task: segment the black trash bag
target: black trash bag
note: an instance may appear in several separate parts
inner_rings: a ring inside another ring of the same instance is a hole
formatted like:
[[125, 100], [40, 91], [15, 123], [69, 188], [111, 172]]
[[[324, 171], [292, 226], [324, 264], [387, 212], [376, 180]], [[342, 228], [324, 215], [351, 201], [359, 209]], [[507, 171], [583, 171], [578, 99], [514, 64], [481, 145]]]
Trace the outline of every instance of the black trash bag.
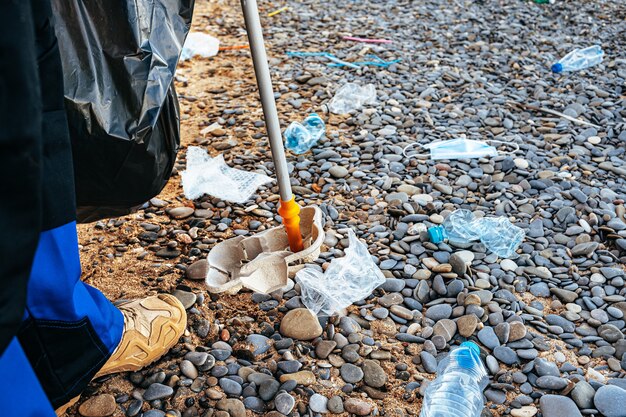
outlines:
[[52, 0], [55, 26], [63, 64], [66, 106], [73, 153], [78, 213], [78, 221], [89, 221], [126, 214], [158, 194], [163, 188], [171, 175], [180, 141], [178, 102], [173, 82], [175, 70], [184, 41], [190, 29], [194, 0]]

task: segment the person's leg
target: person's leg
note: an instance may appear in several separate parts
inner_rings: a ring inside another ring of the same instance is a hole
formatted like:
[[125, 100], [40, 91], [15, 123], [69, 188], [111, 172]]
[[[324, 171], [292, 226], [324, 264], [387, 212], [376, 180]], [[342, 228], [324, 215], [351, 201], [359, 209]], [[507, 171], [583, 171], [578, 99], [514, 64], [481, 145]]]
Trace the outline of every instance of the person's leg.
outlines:
[[[0, 298], [3, 313], [0, 317], [0, 351], [11, 342], [11, 349], [1, 354], [0, 369], [0, 404], [20, 404], [19, 411], [10, 415], [47, 416], [32, 400], [31, 393], [41, 393], [41, 387], [55, 409], [78, 395], [95, 375], [139, 369], [160, 357], [178, 340], [186, 325], [186, 314], [181, 304], [172, 296], [162, 295], [124, 304], [116, 308], [97, 290], [81, 282], [76, 230], [72, 157], [63, 100], [62, 69], [58, 47], [52, 26], [49, 0], [8, 0], [0, 3], [0, 150], [0, 171], [5, 179], [0, 186], [5, 195], [0, 206], [0, 225], [5, 236], [0, 240], [0, 272]], [[25, 385], [16, 386], [17, 373], [23, 373]], [[17, 336], [20, 343], [11, 338], [23, 317]], [[25, 368], [24, 353], [32, 368]]]
[[32, 5], [37, 61], [41, 95], [43, 156], [41, 232], [27, 290], [26, 315], [18, 334], [21, 345], [54, 408], [61, 405], [79, 394], [103, 365], [121, 340], [124, 322], [122, 314], [98, 291], [81, 282], [75, 219], [75, 203], [71, 149], [64, 105], [62, 69], [58, 47], [51, 20], [51, 8], [49, 0], [31, 0]]
[[55, 408], [65, 407], [69, 401], [78, 396], [94, 376], [129, 370], [138, 370], [165, 354], [176, 342], [186, 327], [186, 314], [181, 304], [172, 296], [164, 295], [115, 306], [98, 290], [82, 282], [75, 219], [74, 175], [69, 134], [64, 106], [63, 75], [58, 45], [52, 24], [50, 0], [31, 0], [33, 4], [38, 63], [43, 109], [42, 131], [43, 135], [42, 229], [27, 290], [26, 316], [18, 335], [21, 345], [50, 401]]
[[55, 416], [54, 411], [36, 377], [18, 341], [15, 337], [23, 317], [28, 279], [39, 236], [41, 211], [41, 103], [36, 61], [34, 29], [30, 3], [26, 1], [0, 1], [0, 179], [0, 232], [3, 236], [0, 240], [0, 376], [0, 402], [3, 414], [11, 416], [38, 417]]
[[0, 373], [5, 381], [0, 382], [2, 407], [3, 415], [9, 416], [32, 417], [55, 417], [54, 411], [38, 381], [35, 374], [18, 341], [17, 338], [13, 338], [3, 354], [0, 357]]

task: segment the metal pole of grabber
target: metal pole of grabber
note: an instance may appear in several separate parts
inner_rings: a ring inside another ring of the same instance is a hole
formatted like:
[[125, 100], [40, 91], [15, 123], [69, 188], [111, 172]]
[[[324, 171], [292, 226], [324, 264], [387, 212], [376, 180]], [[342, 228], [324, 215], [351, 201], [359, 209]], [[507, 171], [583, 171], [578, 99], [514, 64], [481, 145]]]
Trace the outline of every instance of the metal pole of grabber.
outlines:
[[274, 94], [260, 20], [257, 2], [256, 0], [241, 0], [242, 6], [253, 63], [271, 149], [273, 161], [275, 167], [280, 196], [280, 205], [278, 212], [281, 216], [286, 230], [291, 251], [298, 252], [304, 248], [300, 228], [300, 206], [295, 202], [295, 198], [292, 193], [290, 181]]

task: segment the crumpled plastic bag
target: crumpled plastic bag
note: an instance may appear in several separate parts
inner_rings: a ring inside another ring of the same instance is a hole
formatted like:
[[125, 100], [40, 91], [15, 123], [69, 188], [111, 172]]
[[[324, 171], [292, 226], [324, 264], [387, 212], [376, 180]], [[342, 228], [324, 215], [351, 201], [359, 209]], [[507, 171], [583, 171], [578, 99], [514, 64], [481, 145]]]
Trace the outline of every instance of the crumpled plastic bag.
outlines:
[[210, 57], [217, 55], [219, 49], [220, 41], [217, 39], [207, 34], [199, 32], [192, 32], [187, 36], [181, 53], [180, 60], [182, 61], [191, 59], [193, 56]]
[[212, 158], [204, 149], [197, 147], [189, 147], [187, 153], [187, 169], [181, 173], [183, 190], [187, 199], [194, 200], [206, 194], [234, 203], [244, 203], [255, 193], [259, 186], [271, 182], [272, 178], [265, 175], [232, 168], [226, 165], [222, 154]]
[[316, 314], [322, 313], [329, 316], [370, 295], [373, 290], [385, 282], [385, 277], [373, 260], [365, 244], [358, 239], [352, 230], [348, 229], [349, 246], [345, 250], [345, 257], [333, 259], [324, 273], [312, 268], [306, 268], [297, 272], [296, 281], [301, 285], [301, 300], [305, 306]]
[[330, 111], [335, 114], [343, 114], [348, 113], [353, 110], [357, 110], [366, 104], [373, 104], [376, 100], [376, 90], [374, 84], [369, 84], [362, 86], [355, 83], [347, 83], [341, 87], [330, 101], [328, 105]]

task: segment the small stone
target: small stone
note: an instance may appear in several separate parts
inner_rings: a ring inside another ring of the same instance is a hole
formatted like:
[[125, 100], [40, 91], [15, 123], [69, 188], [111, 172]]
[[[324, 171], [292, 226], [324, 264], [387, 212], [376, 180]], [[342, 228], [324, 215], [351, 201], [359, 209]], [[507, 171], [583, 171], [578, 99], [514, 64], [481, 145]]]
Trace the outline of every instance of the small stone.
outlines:
[[275, 407], [277, 411], [284, 415], [288, 415], [293, 409], [295, 405], [295, 399], [289, 394], [285, 392], [281, 392], [275, 397], [274, 402]]
[[347, 177], [349, 173], [348, 169], [342, 166], [338, 165], [333, 165], [328, 171], [331, 175], [332, 176], [336, 178], [342, 178]]
[[182, 219], [186, 218], [190, 216], [194, 213], [195, 209], [190, 207], [177, 207], [170, 209], [166, 210], [167, 214], [171, 217], [175, 219]]
[[283, 336], [299, 340], [310, 340], [320, 336], [322, 334], [323, 330], [316, 316], [311, 313], [307, 308], [297, 308], [296, 309], [290, 310], [283, 318], [280, 325], [280, 332]]
[[594, 388], [587, 382], [583, 380], [577, 382], [570, 394], [572, 398], [577, 405], [581, 409], [588, 409], [594, 407], [593, 401], [595, 393]]
[[451, 316], [452, 312], [452, 307], [447, 304], [440, 304], [438, 305], [432, 306], [426, 311], [425, 316], [436, 322], [443, 319], [447, 319]]
[[184, 375], [191, 379], [194, 379], [198, 377], [198, 372], [194, 365], [191, 361], [187, 360], [183, 360], [180, 365], [180, 369], [183, 374]]
[[103, 394], [90, 398], [80, 405], [79, 410], [80, 415], [87, 417], [104, 417], [112, 415], [116, 411], [117, 407], [115, 397], [110, 394]]
[[264, 381], [259, 384], [259, 388], [258, 390], [260, 398], [265, 401], [271, 401], [275, 397], [278, 392], [280, 388], [280, 383], [271, 378]]
[[364, 376], [363, 379], [366, 385], [375, 388], [381, 388], [386, 384], [387, 380], [387, 376], [385, 372], [381, 366], [375, 361], [371, 360], [365, 360], [362, 366]]
[[246, 342], [252, 345], [253, 348], [252, 353], [254, 356], [261, 355], [265, 353], [270, 349], [272, 345], [270, 339], [265, 336], [257, 334], [251, 334], [246, 338]]
[[309, 400], [309, 408], [315, 413], [327, 413], [328, 411], [327, 407], [328, 399], [322, 395], [316, 393], [311, 396]]
[[450, 341], [455, 334], [456, 334], [457, 326], [455, 322], [449, 319], [443, 319], [438, 321], [437, 321], [433, 327], [433, 334], [436, 336], [441, 336], [446, 342]]
[[497, 346], [493, 351], [493, 355], [500, 361], [508, 365], [512, 365], [518, 363], [519, 363], [519, 359], [515, 351], [508, 347], [502, 346]]
[[606, 417], [624, 417], [626, 414], [626, 390], [613, 385], [606, 385], [599, 388], [594, 397], [595, 408], [599, 411]]
[[517, 409], [512, 409], [510, 413], [512, 417], [532, 417], [536, 415], [538, 411], [536, 407], [531, 405], [527, 405]]
[[479, 331], [477, 335], [480, 342], [488, 348], [492, 350], [501, 345], [497, 336], [494, 331], [492, 327], [485, 327]]
[[509, 334], [509, 339], [508, 337], [509, 342], [513, 342], [522, 339], [526, 336], [527, 332], [526, 326], [521, 322], [515, 321], [510, 323]]
[[242, 386], [233, 380], [232, 380], [228, 378], [222, 378], [219, 382], [220, 387], [222, 388], [227, 395], [236, 396], [240, 396], [242, 392]]
[[568, 384], [566, 379], [553, 376], [541, 376], [536, 381], [536, 385], [541, 388], [551, 390], [558, 391], [564, 389]]
[[460, 335], [467, 338], [472, 336], [478, 324], [478, 318], [473, 314], [469, 314], [461, 317], [457, 320], [457, 325], [458, 331]]
[[522, 158], [515, 158], [514, 161], [515, 166], [519, 169], [526, 169], [530, 166], [529, 165], [528, 161]]
[[346, 412], [361, 416], [366, 416], [370, 414], [373, 408], [371, 404], [363, 400], [358, 399], [354, 398], [349, 398], [344, 401], [344, 408]]
[[180, 301], [183, 306], [187, 309], [191, 308], [195, 303], [197, 299], [197, 297], [194, 293], [177, 289], [171, 294], [175, 297]]
[[544, 417], [582, 417], [582, 416], [573, 400], [567, 397], [558, 395], [552, 395], [548, 394], [541, 397], [540, 402], [540, 409]]
[[342, 366], [340, 370], [341, 376], [344, 381], [348, 383], [356, 383], [362, 380], [364, 375], [363, 371], [357, 366], [350, 363], [347, 363]]
[[325, 340], [321, 341], [320, 341], [316, 347], [315, 352], [317, 357], [321, 359], [326, 359], [335, 348], [338, 344], [334, 341], [330, 341]]
[[246, 415], [245, 407], [242, 401], [238, 399], [228, 398], [224, 398], [216, 403], [217, 410], [227, 411], [231, 417], [245, 417]]
[[329, 400], [327, 404], [327, 407], [330, 412], [335, 414], [339, 414], [344, 412], [343, 401], [340, 396], [334, 396], [329, 399]]
[[206, 259], [202, 259], [195, 262], [188, 267], [186, 271], [186, 275], [187, 279], [194, 280], [205, 280], [207, 276], [208, 270], [208, 264]]
[[152, 383], [148, 388], [143, 395], [144, 400], [149, 401], [166, 398], [173, 395], [174, 391], [172, 387], [158, 383]]
[[307, 386], [315, 383], [316, 379], [314, 374], [310, 371], [301, 371], [291, 374], [285, 374], [280, 376], [280, 382], [285, 382], [291, 380], [295, 381], [297, 384]]

